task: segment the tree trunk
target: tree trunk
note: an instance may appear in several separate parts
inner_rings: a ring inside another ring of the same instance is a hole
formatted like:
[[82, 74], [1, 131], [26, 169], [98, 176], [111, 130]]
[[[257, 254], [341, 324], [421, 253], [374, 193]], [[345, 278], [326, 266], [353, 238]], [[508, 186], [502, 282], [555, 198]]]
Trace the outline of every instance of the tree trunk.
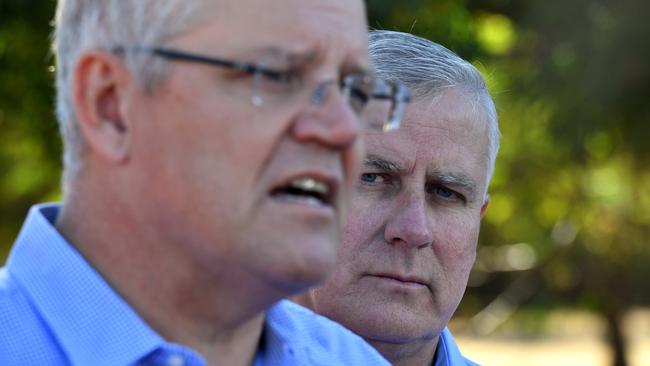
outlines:
[[614, 310], [608, 310], [605, 315], [607, 323], [607, 337], [612, 353], [612, 366], [627, 366], [628, 364], [626, 356], [626, 347], [625, 338], [623, 332], [621, 318], [622, 320], [621, 312]]

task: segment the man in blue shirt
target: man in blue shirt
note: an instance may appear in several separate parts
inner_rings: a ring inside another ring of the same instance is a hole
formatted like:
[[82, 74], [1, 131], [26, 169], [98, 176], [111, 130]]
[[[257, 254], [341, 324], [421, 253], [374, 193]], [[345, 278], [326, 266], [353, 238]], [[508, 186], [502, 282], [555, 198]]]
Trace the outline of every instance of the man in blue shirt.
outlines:
[[392, 128], [399, 120], [400, 104], [407, 99], [400, 88], [377, 81], [370, 72], [363, 1], [358, 0], [196, 1], [59, 0], [53, 44], [57, 58], [57, 111], [65, 147], [64, 197], [62, 205], [33, 206], [0, 277], [0, 365], [28, 365], [151, 365], [386, 364], [376, 351], [346, 329], [303, 308], [281, 300], [323, 280], [333, 270], [348, 193], [356, 177], [361, 153], [357, 141], [363, 114], [379, 103], [372, 114]]
[[368, 129], [364, 135], [367, 154], [352, 202], [350, 218], [344, 229], [343, 244], [335, 274], [322, 285], [299, 297], [298, 301], [339, 322], [363, 337], [374, 346], [395, 366], [438, 366], [475, 365], [462, 356], [446, 326], [463, 296], [474, 259], [481, 220], [488, 206], [487, 190], [499, 144], [499, 132], [495, 107], [482, 76], [473, 66], [442, 46], [410, 34], [387, 31], [373, 31], [369, 38], [371, 59], [380, 77], [404, 82], [413, 93], [413, 102], [408, 106], [402, 128], [384, 135]]

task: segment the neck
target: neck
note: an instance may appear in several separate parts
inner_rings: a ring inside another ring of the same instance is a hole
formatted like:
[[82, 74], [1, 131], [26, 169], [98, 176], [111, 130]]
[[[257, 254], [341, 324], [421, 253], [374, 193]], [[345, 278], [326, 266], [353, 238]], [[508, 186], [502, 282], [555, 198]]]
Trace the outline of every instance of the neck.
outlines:
[[55, 225], [59, 231], [147, 323], [167, 341], [185, 345], [200, 353], [209, 364], [250, 365], [256, 352], [263, 327], [265, 310], [284, 295], [271, 290], [255, 276], [244, 272], [228, 263], [214, 263], [215, 270], [208, 273], [190, 259], [178, 245], [162, 237], [154, 230], [146, 230], [147, 224], [140, 221], [130, 211], [128, 205], [121, 205], [113, 199], [103, 202], [95, 195], [85, 199], [73, 199], [66, 202]]
[[366, 341], [372, 345], [376, 349], [393, 365], [398, 366], [428, 366], [432, 365], [438, 343], [439, 337], [436, 338], [416, 341], [407, 343], [393, 343], [380, 340], [375, 340], [366, 338]]

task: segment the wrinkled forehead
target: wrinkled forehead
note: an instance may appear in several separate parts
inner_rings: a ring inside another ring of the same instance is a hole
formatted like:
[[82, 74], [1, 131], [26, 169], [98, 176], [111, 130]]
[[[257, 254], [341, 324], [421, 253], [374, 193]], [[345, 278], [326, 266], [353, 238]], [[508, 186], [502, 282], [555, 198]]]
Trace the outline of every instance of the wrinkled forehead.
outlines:
[[370, 129], [364, 132], [367, 144], [380, 146], [398, 144], [400, 148], [415, 152], [419, 145], [428, 146], [427, 150], [436, 147], [434, 143], [438, 140], [466, 140], [473, 141], [480, 155], [486, 155], [487, 144], [489, 127], [487, 114], [478, 94], [457, 87], [453, 87], [428, 95], [414, 94], [412, 100], [407, 106], [406, 112], [400, 128], [392, 133], [385, 133]]
[[316, 50], [326, 54], [337, 53], [346, 58], [357, 58], [367, 65], [367, 26], [364, 3], [360, 0], [254, 0], [247, 1], [235, 0], [218, 0], [208, 6], [209, 14], [204, 15], [198, 30], [202, 28], [211, 33], [211, 40], [215, 46], [245, 50], [253, 48], [273, 47], [285, 49], [289, 52], [298, 53]]

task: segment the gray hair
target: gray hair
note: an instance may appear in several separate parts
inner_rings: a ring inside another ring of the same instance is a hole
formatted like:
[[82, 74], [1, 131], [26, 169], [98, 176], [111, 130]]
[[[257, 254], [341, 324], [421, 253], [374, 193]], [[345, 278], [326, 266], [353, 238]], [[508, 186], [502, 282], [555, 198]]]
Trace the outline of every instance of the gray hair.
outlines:
[[[140, 45], [157, 45], [165, 42], [197, 25], [200, 12], [197, 8], [198, 1], [168, 0], [164, 1], [148, 0], [59, 0], [55, 21], [53, 48], [57, 62], [56, 85], [57, 93], [56, 110], [60, 129], [64, 144], [64, 167], [63, 188], [65, 194], [74, 178], [78, 176], [82, 168], [82, 157], [85, 150], [85, 143], [80, 133], [72, 100], [72, 72], [82, 53], [92, 50], [112, 50], [119, 46]], [[162, 79], [164, 62], [128, 53], [124, 57], [128, 68], [135, 76], [138, 82], [149, 92]]]
[[482, 75], [474, 66], [443, 46], [423, 38], [411, 34], [393, 31], [373, 30], [369, 32], [369, 52], [378, 77], [390, 81], [398, 81], [407, 85], [416, 98], [435, 96], [445, 89], [458, 86], [468, 93], [476, 95], [478, 102], [482, 104], [487, 117], [488, 141], [488, 171], [486, 184], [490, 182], [494, 169], [495, 162], [499, 147], [500, 135], [496, 108]]

